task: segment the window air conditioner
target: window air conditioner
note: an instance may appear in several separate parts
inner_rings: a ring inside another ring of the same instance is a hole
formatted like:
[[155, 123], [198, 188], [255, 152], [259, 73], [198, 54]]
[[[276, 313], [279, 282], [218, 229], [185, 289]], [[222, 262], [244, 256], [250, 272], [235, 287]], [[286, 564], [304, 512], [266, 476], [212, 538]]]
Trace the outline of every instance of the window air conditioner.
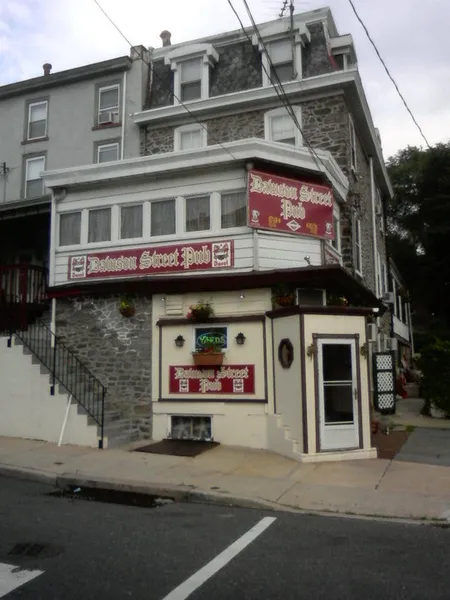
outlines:
[[108, 111], [104, 112], [99, 115], [99, 124], [106, 124], [117, 123], [118, 121], [118, 112]]
[[382, 299], [384, 303], [389, 304], [394, 304], [395, 302], [395, 296], [393, 292], [386, 292], [382, 295]]
[[391, 337], [384, 339], [384, 343], [385, 351], [397, 351], [398, 347], [398, 342], [396, 338], [389, 338]]
[[376, 342], [377, 340], [377, 336], [378, 332], [377, 325], [374, 323], [370, 323], [368, 324], [367, 333], [367, 341], [370, 342]]

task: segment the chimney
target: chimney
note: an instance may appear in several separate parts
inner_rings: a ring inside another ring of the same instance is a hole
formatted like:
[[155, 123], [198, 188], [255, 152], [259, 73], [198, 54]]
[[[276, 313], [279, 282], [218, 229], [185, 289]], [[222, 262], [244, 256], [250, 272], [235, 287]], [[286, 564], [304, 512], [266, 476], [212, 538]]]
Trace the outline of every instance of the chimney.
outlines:
[[160, 39], [161, 38], [163, 43], [163, 47], [170, 46], [171, 44], [171, 34], [168, 30], [164, 30], [160, 35]]
[[51, 69], [52, 69], [52, 65], [49, 63], [45, 63], [43, 66], [44, 76], [46, 76], [50, 75]]

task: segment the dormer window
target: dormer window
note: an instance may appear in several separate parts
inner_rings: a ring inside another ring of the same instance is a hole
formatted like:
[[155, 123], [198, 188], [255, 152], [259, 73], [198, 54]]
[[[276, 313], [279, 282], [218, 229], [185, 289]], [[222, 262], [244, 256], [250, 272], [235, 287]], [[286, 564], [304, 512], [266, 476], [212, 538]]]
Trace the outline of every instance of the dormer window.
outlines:
[[199, 99], [202, 97], [202, 92], [201, 88], [202, 80], [202, 66], [200, 57], [195, 59], [187, 60], [181, 63], [180, 64], [180, 99], [184, 102]]
[[218, 60], [219, 56], [211, 44], [194, 44], [192, 45], [179, 47], [168, 54], [165, 58], [165, 64], [170, 64], [171, 68], [174, 73], [174, 104], [178, 104], [198, 100], [208, 99], [209, 95], [209, 74], [210, 66], [214, 66]]
[[272, 64], [270, 70], [272, 82], [277, 83], [278, 79], [282, 82], [294, 80], [294, 65], [292, 44], [290, 40], [286, 39], [270, 43], [268, 46], [268, 52]]

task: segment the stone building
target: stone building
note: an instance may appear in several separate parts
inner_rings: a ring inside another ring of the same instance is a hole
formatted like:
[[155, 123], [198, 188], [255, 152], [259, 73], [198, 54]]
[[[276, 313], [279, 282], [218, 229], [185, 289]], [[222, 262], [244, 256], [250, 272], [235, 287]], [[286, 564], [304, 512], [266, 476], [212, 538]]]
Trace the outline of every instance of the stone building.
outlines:
[[[383, 162], [381, 147], [362, 86], [351, 35], [339, 35], [329, 9], [295, 14], [293, 30], [288, 19], [280, 19], [252, 28], [173, 45], [168, 31], [162, 33], [163, 47], [150, 50], [147, 93], [141, 109], [130, 116], [140, 139], [141, 157], [71, 169], [48, 170], [44, 175], [45, 185], [52, 190], [52, 211], [49, 290], [52, 301], [52, 328], [107, 389], [104, 436], [122, 441], [144, 438], [187, 437], [270, 449], [303, 461], [332, 460], [373, 456], [370, 442], [371, 356], [390, 335], [383, 296], [387, 292], [388, 260], [385, 249], [383, 205], [393, 192]], [[208, 306], [209, 314], [193, 315], [190, 306]], [[389, 386], [384, 390], [387, 402], [394, 392], [391, 372]]]

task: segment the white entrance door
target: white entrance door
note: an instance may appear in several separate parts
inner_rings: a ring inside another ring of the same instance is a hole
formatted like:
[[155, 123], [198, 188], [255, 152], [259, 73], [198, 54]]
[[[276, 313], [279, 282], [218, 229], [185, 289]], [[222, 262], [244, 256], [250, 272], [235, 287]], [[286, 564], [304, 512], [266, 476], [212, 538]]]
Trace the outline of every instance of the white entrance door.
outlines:
[[354, 339], [319, 339], [317, 340], [318, 348], [318, 383], [320, 426], [320, 450], [333, 450], [355, 448], [359, 448], [358, 407], [358, 389], [356, 367], [356, 347]]

